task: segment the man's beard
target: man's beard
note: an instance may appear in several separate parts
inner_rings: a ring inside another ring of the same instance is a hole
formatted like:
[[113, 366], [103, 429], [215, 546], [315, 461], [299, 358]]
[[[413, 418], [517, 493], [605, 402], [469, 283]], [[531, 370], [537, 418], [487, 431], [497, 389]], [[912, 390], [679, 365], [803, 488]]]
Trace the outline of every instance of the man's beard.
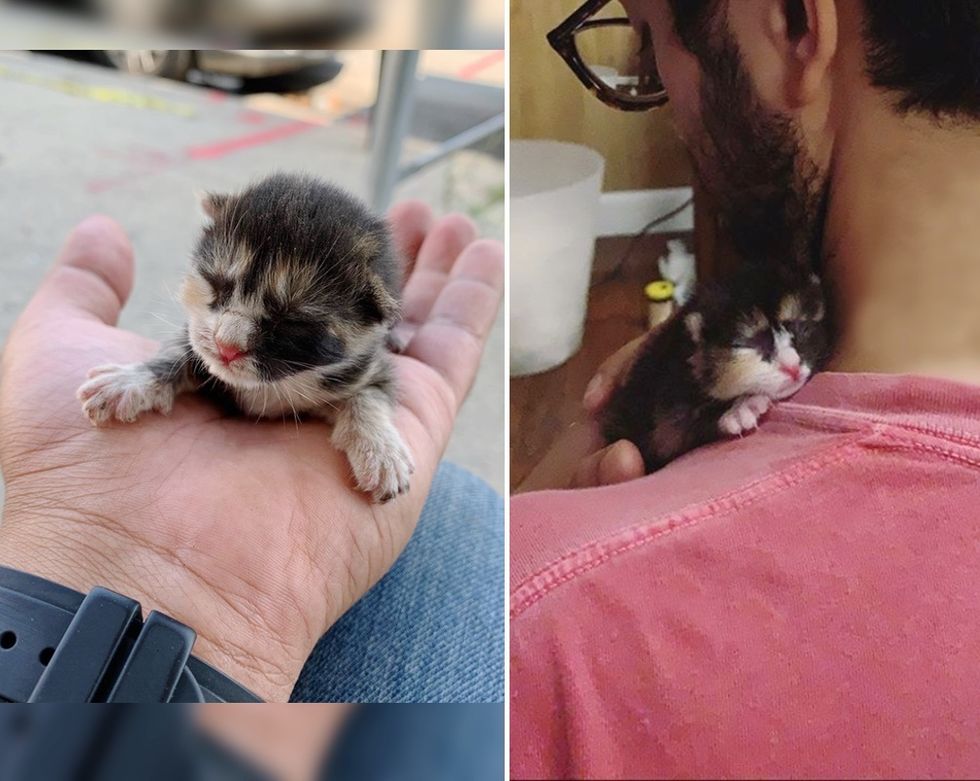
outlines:
[[721, 30], [721, 43], [708, 59], [703, 60], [701, 110], [704, 126], [698, 147], [692, 150], [699, 178], [714, 201], [741, 259], [773, 269], [805, 268], [820, 269], [828, 186], [802, 145], [795, 125], [790, 119], [764, 107], [743, 67], [738, 45], [729, 31]]

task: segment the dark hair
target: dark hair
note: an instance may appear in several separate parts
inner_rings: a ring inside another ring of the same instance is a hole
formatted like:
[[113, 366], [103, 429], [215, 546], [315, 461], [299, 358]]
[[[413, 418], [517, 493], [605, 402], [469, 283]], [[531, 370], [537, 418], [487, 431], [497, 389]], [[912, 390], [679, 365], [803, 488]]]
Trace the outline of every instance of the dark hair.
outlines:
[[[896, 93], [898, 111], [920, 111], [980, 120], [980, 0], [863, 0], [865, 8], [864, 34], [867, 44], [867, 71], [873, 85]], [[710, 33], [720, 0], [669, 0], [674, 16], [676, 33], [684, 45], [700, 58], [710, 52]], [[786, 0], [788, 10], [793, 11], [798, 0]]]

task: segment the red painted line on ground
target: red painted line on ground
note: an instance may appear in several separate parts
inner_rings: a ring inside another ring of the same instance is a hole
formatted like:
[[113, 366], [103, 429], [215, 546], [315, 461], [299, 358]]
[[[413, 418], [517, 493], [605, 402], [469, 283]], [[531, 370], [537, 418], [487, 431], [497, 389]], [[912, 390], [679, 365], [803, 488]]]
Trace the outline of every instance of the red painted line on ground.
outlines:
[[475, 61], [466, 65], [457, 72], [457, 77], [464, 80], [470, 80], [484, 70], [504, 60], [504, 51], [494, 51]]
[[118, 155], [139, 164], [135, 169], [117, 176], [89, 180], [85, 185], [86, 192], [97, 194], [133, 183], [191, 161], [217, 159], [238, 151], [271, 143], [313, 128], [322, 127], [318, 124], [301, 121], [295, 121], [267, 130], [208, 144], [186, 147], [180, 156], [170, 156], [165, 153], [151, 150], [143, 154]]
[[256, 125], [265, 124], [270, 117], [263, 113], [248, 109], [242, 111], [237, 115], [237, 119], [244, 124]]
[[147, 171], [133, 172], [116, 177], [91, 180], [84, 185], [87, 193], [98, 194], [141, 180], [154, 173], [160, 172], [164, 168], [158, 168], [151, 171]]
[[365, 126], [368, 124], [370, 117], [370, 110], [366, 108], [364, 109], [360, 109], [342, 117], [338, 121], [342, 124], [346, 124], [354, 126]]
[[320, 126], [315, 124], [302, 121], [297, 121], [266, 130], [209, 144], [187, 147], [184, 151], [185, 156], [192, 160], [215, 159], [222, 157], [234, 152], [259, 146], [283, 139]]

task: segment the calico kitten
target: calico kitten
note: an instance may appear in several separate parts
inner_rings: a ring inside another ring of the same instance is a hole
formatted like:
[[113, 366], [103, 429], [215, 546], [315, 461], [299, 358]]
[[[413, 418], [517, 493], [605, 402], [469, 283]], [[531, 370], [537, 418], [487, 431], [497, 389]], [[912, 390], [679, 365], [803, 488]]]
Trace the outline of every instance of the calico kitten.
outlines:
[[767, 278], [760, 269], [746, 269], [724, 286], [705, 287], [663, 326], [648, 337], [623, 383], [616, 391], [602, 414], [603, 433], [609, 443], [628, 438], [640, 448], [648, 473], [657, 470], [684, 453], [724, 436], [737, 436], [754, 429], [773, 402], [793, 396], [823, 364], [829, 345], [823, 289], [816, 275], [783, 273], [782, 278]]
[[114, 419], [130, 423], [147, 410], [169, 414], [177, 394], [189, 391], [217, 392], [247, 416], [277, 418], [307, 413], [333, 421], [332, 443], [347, 454], [357, 486], [382, 503], [408, 490], [413, 461], [393, 423], [396, 389], [386, 339], [400, 312], [400, 269], [385, 222], [343, 191], [312, 178], [277, 173], [235, 195], [207, 195], [202, 204], [208, 219], [180, 293], [188, 321], [182, 332], [151, 360], [142, 364], [104, 366], [93, 369], [77, 394], [89, 419], [97, 426]]

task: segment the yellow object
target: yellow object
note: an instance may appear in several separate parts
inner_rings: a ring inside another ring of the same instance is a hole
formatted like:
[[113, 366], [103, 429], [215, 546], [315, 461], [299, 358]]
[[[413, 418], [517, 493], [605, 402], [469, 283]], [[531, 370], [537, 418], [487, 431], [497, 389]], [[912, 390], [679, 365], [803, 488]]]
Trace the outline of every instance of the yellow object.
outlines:
[[660, 280], [649, 283], [644, 289], [645, 295], [650, 301], [657, 302], [666, 302], [673, 299], [675, 288], [672, 282], [665, 280]]
[[0, 65], [0, 78], [11, 80], [38, 87], [53, 90], [76, 97], [102, 102], [122, 105], [140, 109], [153, 110], [185, 117], [193, 117], [198, 113], [192, 105], [175, 102], [153, 96], [118, 88], [99, 85], [92, 85], [66, 79], [51, 78], [23, 72]]
[[648, 324], [651, 330], [661, 325], [671, 318], [675, 309], [674, 297], [675, 287], [672, 282], [665, 280], [660, 280], [649, 283], [643, 290], [649, 302], [648, 307]]

